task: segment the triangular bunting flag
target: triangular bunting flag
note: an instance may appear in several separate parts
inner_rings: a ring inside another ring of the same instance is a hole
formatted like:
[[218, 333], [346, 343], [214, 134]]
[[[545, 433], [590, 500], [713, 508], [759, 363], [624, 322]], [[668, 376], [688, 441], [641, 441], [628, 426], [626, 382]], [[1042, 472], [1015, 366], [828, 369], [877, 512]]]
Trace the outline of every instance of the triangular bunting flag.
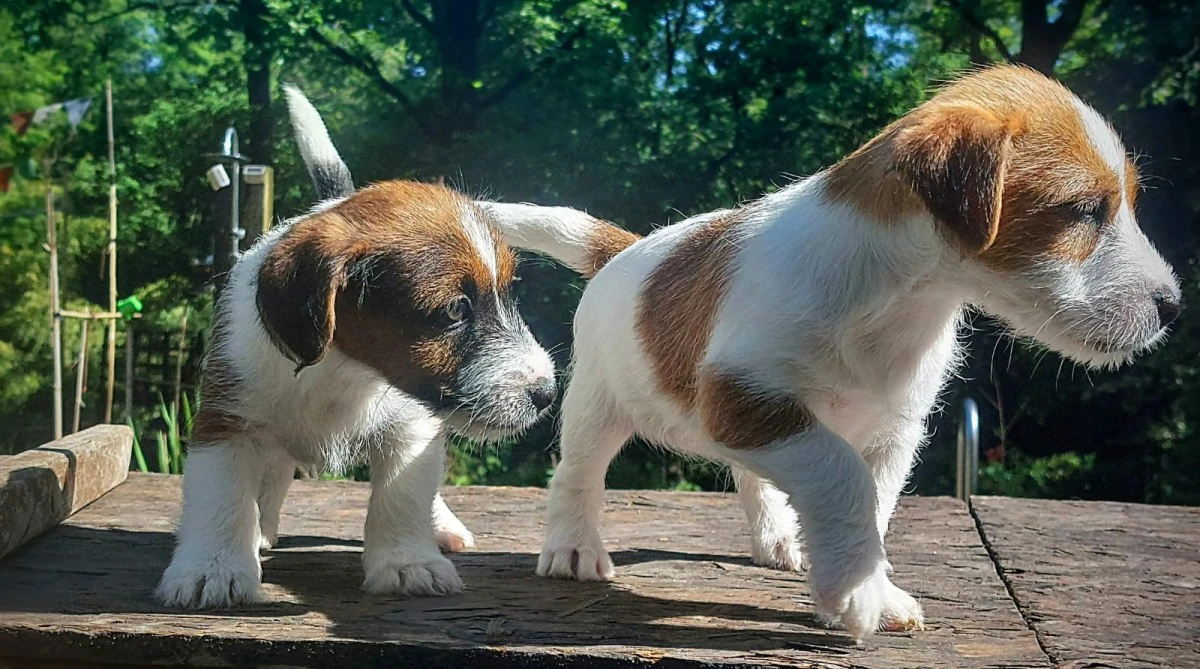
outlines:
[[81, 98], [68, 101], [63, 104], [67, 114], [69, 122], [73, 128], [80, 123], [83, 117], [87, 112], [92, 102], [92, 98]]
[[59, 111], [63, 108], [63, 103], [56, 103], [51, 105], [45, 106], [40, 108], [35, 111], [32, 117], [32, 124], [39, 124], [43, 122], [52, 114]]
[[32, 119], [34, 112], [10, 113], [10, 120], [17, 135], [20, 136], [24, 134], [28, 128]]
[[8, 165], [4, 166], [0, 166], [0, 192], [7, 193], [9, 189], [9, 187], [14, 170], [13, 165]]

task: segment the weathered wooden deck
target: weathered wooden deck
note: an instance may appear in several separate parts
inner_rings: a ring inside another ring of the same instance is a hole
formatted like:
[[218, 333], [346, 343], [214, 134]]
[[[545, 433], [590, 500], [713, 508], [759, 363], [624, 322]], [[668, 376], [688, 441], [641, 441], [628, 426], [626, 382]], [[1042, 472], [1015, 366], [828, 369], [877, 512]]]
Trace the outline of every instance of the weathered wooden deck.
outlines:
[[178, 477], [135, 475], [52, 530], [0, 559], [0, 667], [76, 667], [80, 662], [179, 666], [660, 667], [1200, 667], [1200, 509], [980, 498], [971, 512], [953, 498], [904, 498], [889, 545], [896, 581], [924, 602], [928, 623], [925, 632], [880, 634], [856, 649], [842, 632], [823, 629], [814, 619], [804, 576], [751, 566], [745, 521], [733, 495], [697, 493], [610, 492], [605, 513], [606, 538], [617, 565], [617, 580], [606, 585], [536, 579], [532, 574], [541, 537], [544, 498], [542, 490], [514, 488], [447, 489], [447, 500], [477, 536], [478, 549], [454, 556], [468, 590], [460, 596], [414, 600], [384, 599], [361, 594], [361, 533], [369, 487], [358, 483], [297, 481], [286, 504], [280, 547], [264, 557], [266, 604], [227, 612], [187, 613], [160, 608], [149, 595], [169, 557], [180, 494]]

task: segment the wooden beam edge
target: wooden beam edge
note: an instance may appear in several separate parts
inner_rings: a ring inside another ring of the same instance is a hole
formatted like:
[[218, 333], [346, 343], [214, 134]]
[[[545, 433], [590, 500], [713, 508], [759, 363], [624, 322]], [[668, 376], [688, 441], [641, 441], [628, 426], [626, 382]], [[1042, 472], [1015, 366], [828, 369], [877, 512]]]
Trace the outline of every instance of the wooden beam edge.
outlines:
[[125, 481], [128, 475], [133, 439], [133, 432], [128, 426], [100, 425], [12, 456], [0, 456], [0, 558], [42, 533], [58, 524]]

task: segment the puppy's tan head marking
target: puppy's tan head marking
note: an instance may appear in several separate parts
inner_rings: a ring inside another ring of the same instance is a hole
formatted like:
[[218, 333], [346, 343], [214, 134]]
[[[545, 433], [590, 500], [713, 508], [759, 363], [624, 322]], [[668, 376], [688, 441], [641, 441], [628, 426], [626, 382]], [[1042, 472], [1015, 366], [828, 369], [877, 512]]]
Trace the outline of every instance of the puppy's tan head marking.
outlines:
[[1180, 291], [1173, 273], [1139, 228], [1134, 212], [1138, 183], [1136, 170], [1114, 129], [1094, 110], [1056, 81], [1022, 67], [1000, 66], [972, 73], [949, 85], [826, 173], [824, 195], [830, 203], [849, 205], [867, 219], [888, 225], [930, 217], [961, 256], [962, 279], [976, 302], [1020, 331], [1091, 365], [1118, 364], [1161, 340], [1180, 309]]
[[931, 109], [898, 132], [894, 140], [895, 169], [907, 177], [913, 189], [937, 222], [941, 224], [965, 254], [976, 255], [987, 249], [995, 242], [999, 228], [1006, 173], [1013, 136], [1021, 128], [1015, 118], [996, 115], [985, 108], [972, 105], [963, 105]]
[[703, 359], [719, 305], [729, 278], [736, 245], [736, 212], [722, 212], [713, 218], [697, 225], [656, 268], [643, 285], [638, 306], [636, 328], [646, 353], [650, 359], [659, 385], [667, 395], [688, 409], [695, 403], [699, 362]]
[[[437, 329], [438, 323], [426, 323], [467, 292], [475, 291], [477, 298], [509, 290], [516, 263], [510, 250], [498, 241], [473, 203], [443, 187], [406, 182], [388, 182], [368, 188], [332, 207], [297, 222], [272, 249], [260, 267], [257, 300], [264, 324], [282, 351], [301, 367], [318, 363], [336, 338], [350, 356], [378, 366], [394, 358], [394, 346], [374, 347], [398, 334], [384, 322], [405, 316], [404, 332], [415, 336], [411, 343], [417, 345], [422, 329]], [[490, 248], [480, 248], [463, 219], [478, 215], [476, 222]], [[435, 372], [446, 372], [445, 351], [437, 355], [427, 355]], [[338, 317], [353, 319], [355, 327], [337, 328]], [[422, 340], [420, 350], [438, 348]]]
[[[279, 349], [301, 369], [321, 361], [332, 344], [349, 357], [373, 369], [394, 386], [440, 409], [471, 413], [487, 405], [489, 415], [512, 414], [512, 420], [496, 428], [509, 431], [532, 420], [544, 407], [547, 384], [553, 385], [553, 364], [532, 338], [516, 311], [510, 292], [516, 260], [485, 213], [471, 201], [443, 187], [409, 182], [388, 182], [366, 188], [335, 205], [295, 222], [267, 253], [258, 273], [257, 302], [262, 324]], [[506, 404], [503, 411], [490, 407], [495, 402]]]
[[804, 432], [812, 426], [814, 419], [810, 411], [790, 396], [757, 390], [737, 376], [706, 370], [700, 374], [698, 393], [696, 403], [703, 427], [711, 438], [731, 449], [742, 450], [761, 448], [781, 439]]
[[1039, 256], [1078, 261], [1091, 253], [1095, 230], [1079, 222], [1095, 222], [1091, 212], [1103, 202], [1136, 190], [1136, 174], [1123, 165], [1120, 174], [1100, 153], [1088, 133], [1082, 105], [1065, 87], [1025, 67], [999, 66], [971, 73], [941, 90], [935, 97], [903, 117], [829, 171], [825, 194], [830, 200], [846, 202], [873, 219], [889, 225], [923, 210], [930, 214], [962, 252], [998, 269], [1020, 269]]

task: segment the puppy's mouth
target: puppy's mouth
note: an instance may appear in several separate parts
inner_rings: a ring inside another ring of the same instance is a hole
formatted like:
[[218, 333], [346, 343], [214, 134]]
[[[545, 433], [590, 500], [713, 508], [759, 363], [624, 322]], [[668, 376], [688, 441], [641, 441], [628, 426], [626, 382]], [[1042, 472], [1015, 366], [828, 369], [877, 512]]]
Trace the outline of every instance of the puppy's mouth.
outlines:
[[1073, 360], [1094, 367], [1116, 368], [1131, 361], [1137, 355], [1153, 348], [1167, 336], [1168, 332], [1166, 328], [1159, 329], [1151, 333], [1125, 337], [1115, 337], [1099, 333], [1081, 337], [1071, 332], [1072, 329], [1085, 331], [1094, 327], [1089, 325], [1090, 321], [1084, 320], [1075, 328], [1068, 328], [1060, 336], [1067, 346], [1057, 345], [1051, 346]]
[[546, 412], [539, 412], [532, 407], [525, 408], [514, 406], [476, 406], [468, 404], [463, 404], [454, 408], [438, 410], [437, 413], [447, 428], [456, 435], [477, 441], [500, 441], [518, 436], [537, 422]]

